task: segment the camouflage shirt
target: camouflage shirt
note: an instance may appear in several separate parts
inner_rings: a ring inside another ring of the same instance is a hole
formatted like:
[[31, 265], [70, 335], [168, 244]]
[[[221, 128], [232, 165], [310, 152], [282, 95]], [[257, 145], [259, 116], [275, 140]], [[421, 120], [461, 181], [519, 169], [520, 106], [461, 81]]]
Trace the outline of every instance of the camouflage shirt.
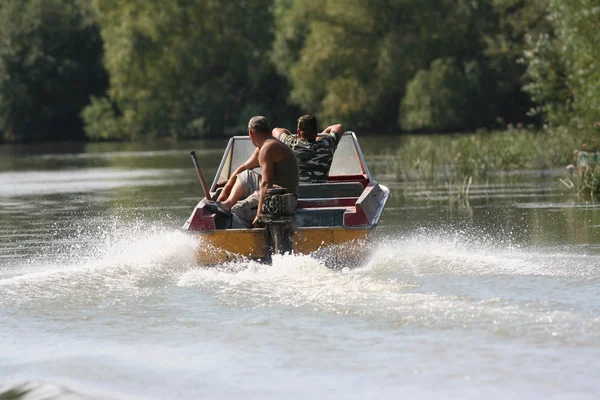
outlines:
[[336, 133], [331, 132], [320, 138], [320, 140], [311, 141], [299, 138], [285, 133], [281, 134], [279, 138], [281, 142], [293, 149], [298, 159], [300, 174], [300, 183], [321, 183], [327, 181], [334, 153], [337, 147]]

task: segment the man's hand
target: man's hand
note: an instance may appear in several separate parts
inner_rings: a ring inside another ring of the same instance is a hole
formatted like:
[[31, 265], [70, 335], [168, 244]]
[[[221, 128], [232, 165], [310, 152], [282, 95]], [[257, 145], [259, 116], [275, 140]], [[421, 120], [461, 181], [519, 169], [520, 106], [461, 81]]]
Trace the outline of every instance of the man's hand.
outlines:
[[252, 224], [253, 227], [258, 227], [262, 224], [258, 221], [260, 221], [260, 217], [262, 216], [261, 214], [257, 214]]

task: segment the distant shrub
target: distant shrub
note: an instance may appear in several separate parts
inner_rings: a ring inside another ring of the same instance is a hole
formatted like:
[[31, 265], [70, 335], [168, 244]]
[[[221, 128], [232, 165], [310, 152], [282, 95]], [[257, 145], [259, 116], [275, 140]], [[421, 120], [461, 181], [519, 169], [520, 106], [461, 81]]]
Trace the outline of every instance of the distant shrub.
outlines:
[[462, 69], [453, 58], [445, 58], [434, 61], [429, 69], [419, 71], [407, 86], [406, 94], [401, 104], [399, 122], [402, 129], [409, 131], [423, 130], [427, 131], [460, 130], [469, 125], [469, 83]]
[[121, 140], [130, 137], [130, 135], [125, 134], [122, 121], [116, 112], [114, 107], [107, 98], [103, 98], [91, 97], [91, 104], [84, 109], [82, 113], [82, 117], [85, 122], [85, 132], [87, 137], [92, 140]]

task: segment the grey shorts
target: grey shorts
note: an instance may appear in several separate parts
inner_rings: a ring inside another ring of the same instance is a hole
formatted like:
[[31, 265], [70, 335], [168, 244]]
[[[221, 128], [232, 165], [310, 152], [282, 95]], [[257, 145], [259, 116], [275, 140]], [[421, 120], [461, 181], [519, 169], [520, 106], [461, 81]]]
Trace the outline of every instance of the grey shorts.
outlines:
[[232, 207], [232, 223], [231, 228], [236, 229], [240, 229], [251, 228], [257, 213], [259, 197], [259, 192], [261, 179], [261, 175], [251, 170], [246, 170], [237, 175], [237, 178], [241, 183], [245, 190], [245, 198]]

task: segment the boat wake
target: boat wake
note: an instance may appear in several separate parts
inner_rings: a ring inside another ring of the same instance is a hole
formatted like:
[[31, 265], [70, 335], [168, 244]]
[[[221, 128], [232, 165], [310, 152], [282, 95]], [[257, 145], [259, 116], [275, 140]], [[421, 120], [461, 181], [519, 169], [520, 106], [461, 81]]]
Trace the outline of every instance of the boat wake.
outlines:
[[[547, 249], [522, 249], [491, 240], [437, 232], [387, 238], [372, 246], [372, 256], [365, 264], [353, 269], [331, 270], [323, 261], [310, 256], [287, 255], [274, 257], [272, 267], [252, 262], [237, 262], [210, 269], [198, 268], [184, 272], [176, 284], [182, 287], [194, 287], [204, 292], [210, 292], [223, 303], [246, 309], [293, 307], [339, 315], [351, 315], [372, 318], [397, 325], [432, 326], [448, 329], [475, 326], [496, 332], [512, 324], [538, 327], [532, 329], [541, 335], [566, 335], [570, 341], [588, 340], [587, 334], [600, 328], [600, 320], [594, 317], [594, 309], [600, 309], [600, 298], [595, 289], [600, 278], [600, 257]], [[548, 300], [557, 290], [562, 291], [561, 300], [553, 302]], [[600, 340], [600, 335], [593, 334], [593, 340]], [[579, 307], [586, 301], [586, 310]], [[577, 339], [583, 331], [585, 337]]]
[[400, 236], [383, 238], [377, 246], [366, 266], [376, 273], [388, 273], [395, 276], [450, 275], [477, 276], [496, 275], [520, 275], [593, 278], [600, 277], [600, 255], [587, 252], [575, 247], [571, 248], [524, 247], [507, 239], [500, 239], [459, 231], [420, 231]]
[[[595, 289], [600, 277], [600, 256], [562, 249], [523, 249], [502, 241], [488, 240], [459, 233], [425, 232], [379, 239], [366, 250], [372, 255], [363, 263], [354, 268], [330, 269], [326, 259], [305, 255], [276, 255], [271, 266], [252, 261], [234, 261], [210, 268], [198, 266], [195, 259], [197, 239], [182, 232], [151, 225], [139, 224], [134, 227], [109, 229], [86, 245], [79, 243], [69, 254], [61, 254], [45, 263], [27, 263], [0, 280], [0, 304], [31, 305], [30, 309], [68, 308], [86, 306], [108, 306], [128, 298], [153, 296], [163, 289], [192, 288], [231, 307], [245, 309], [270, 308], [300, 308], [339, 315], [366, 316], [401, 324], [460, 326], [468, 322], [496, 327], [515, 319], [524, 321], [548, 319], [556, 324], [573, 328], [586, 323], [600, 329], [600, 321], [572, 310], [585, 297], [590, 310], [600, 309], [600, 298]], [[548, 296], [561, 290], [561, 303], [549, 304]], [[517, 276], [531, 276], [525, 280]]]

